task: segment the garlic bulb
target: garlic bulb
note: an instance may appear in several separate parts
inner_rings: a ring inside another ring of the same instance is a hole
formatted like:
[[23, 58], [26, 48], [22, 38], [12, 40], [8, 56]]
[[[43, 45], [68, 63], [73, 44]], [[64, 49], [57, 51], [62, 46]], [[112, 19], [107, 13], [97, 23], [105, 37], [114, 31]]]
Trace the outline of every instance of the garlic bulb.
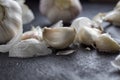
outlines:
[[120, 51], [120, 45], [108, 34], [107, 33], [100, 35], [95, 41], [96, 49], [97, 47], [98, 51], [103, 52], [116, 52]]
[[9, 53], [9, 57], [15, 57], [26, 58], [36, 56], [41, 56], [48, 55], [52, 53], [52, 50], [48, 48], [47, 47], [45, 43], [43, 42], [37, 41], [39, 40], [34, 39], [30, 38], [32, 39], [23, 40], [18, 43], [11, 48], [13, 49], [10, 49]]
[[25, 0], [14, 0], [17, 1], [19, 3], [22, 9], [22, 16], [23, 24], [26, 24], [30, 22], [34, 19], [34, 15], [32, 11], [33, 10], [29, 10], [31, 9], [25, 4]]
[[118, 55], [115, 59], [115, 60], [110, 63], [116, 68], [120, 69], [120, 55]]
[[55, 23], [59, 21], [59, 20], [63, 20], [65, 23], [69, 23], [76, 17], [77, 17], [80, 12], [82, 8], [80, 3], [79, 0], [41, 0], [40, 5], [40, 12], [45, 16], [53, 23]]
[[10, 48], [20, 40], [22, 33], [23, 28], [22, 27], [22, 12], [21, 8], [17, 2], [13, 0], [0, 0], [0, 24], [1, 22], [0, 27], [0, 33], [1, 31], [0, 36], [0, 45], [1, 43], [0, 48], [0, 52], [8, 52]]
[[24, 40], [32, 38], [36, 39], [40, 41], [44, 40], [43, 39], [42, 34], [42, 30], [39, 26], [35, 28], [33, 26], [32, 30], [25, 32], [22, 36], [22, 40]]
[[64, 27], [50, 28], [45, 27], [43, 31], [43, 38], [47, 44], [54, 48], [58, 49], [62, 49], [68, 47], [73, 41], [75, 37], [76, 33], [75, 29], [71, 27]]

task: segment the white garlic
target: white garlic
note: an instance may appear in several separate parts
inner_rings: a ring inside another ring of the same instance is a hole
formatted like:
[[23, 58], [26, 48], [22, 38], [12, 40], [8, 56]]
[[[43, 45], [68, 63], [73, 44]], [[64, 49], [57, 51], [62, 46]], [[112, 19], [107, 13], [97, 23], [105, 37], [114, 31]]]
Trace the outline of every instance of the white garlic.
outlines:
[[34, 38], [40, 41], [44, 40], [43, 39], [42, 34], [42, 30], [38, 25], [35, 29], [33, 26], [32, 30], [25, 32], [22, 36], [22, 40], [31, 39], [29, 38]]
[[77, 36], [78, 38], [79, 43], [83, 43], [84, 44], [93, 46], [95, 42], [96, 39], [101, 35], [101, 31], [99, 29], [87, 27], [82, 27], [79, 32]]
[[1, 31], [0, 36], [0, 45], [1, 43], [0, 48], [0, 52], [8, 52], [11, 47], [19, 41], [20, 41], [20, 40], [22, 33], [23, 28], [22, 27], [22, 12], [21, 8], [17, 2], [13, 0], [0, 0], [0, 33]]
[[120, 26], [120, 11], [114, 10], [112, 11], [107, 13], [105, 17], [104, 16], [104, 21], [112, 23], [113, 25]]
[[114, 9], [115, 10], [120, 10], [120, 2], [119, 0]]
[[96, 49], [97, 47], [98, 51], [103, 52], [116, 52], [120, 51], [120, 46], [109, 34], [105, 33], [106, 34], [101, 34], [95, 41]]
[[[97, 29], [97, 27], [95, 26], [95, 23], [91, 20], [89, 18], [86, 17], [81, 17], [74, 20], [74, 21], [72, 22], [71, 27], [74, 27], [77, 33], [76, 33], [76, 37], [75, 37], [74, 44], [76, 44], [76, 43], [86, 43], [87, 45], [90, 45], [94, 43], [91, 43], [91, 41], [89, 40], [89, 37], [90, 39], [93, 38], [91, 36], [96, 36], [101, 33], [102, 31], [100, 31], [99, 29]], [[84, 40], [81, 40], [82, 37], [84, 37]], [[88, 42], [90, 42], [88, 43]], [[91, 38], [90, 38], [91, 37]], [[86, 43], [87, 42], [87, 43]]]
[[75, 29], [71, 27], [61, 27], [51, 28], [47, 28], [45, 27], [43, 31], [43, 38], [47, 44], [54, 48], [58, 49], [62, 49], [68, 47], [73, 41], [75, 37], [76, 33]]
[[34, 19], [34, 15], [31, 9], [25, 4], [25, 0], [14, 0], [17, 1], [19, 3], [22, 9], [22, 16], [23, 24], [26, 24], [30, 22]]
[[55, 23], [59, 21], [59, 20], [63, 20], [65, 23], [69, 23], [76, 17], [77, 17], [80, 12], [82, 8], [80, 3], [79, 0], [41, 0], [40, 5], [40, 12], [45, 16], [53, 23]]
[[120, 55], [118, 55], [115, 59], [115, 60], [111, 62], [111, 63], [115, 68], [120, 69]]
[[48, 48], [44, 42], [40, 42], [39, 40], [34, 39], [30, 38], [32, 39], [23, 40], [18, 43], [11, 48], [13, 49], [10, 49], [9, 53], [9, 57], [16, 57], [25, 58], [37, 56], [41, 56], [48, 55], [52, 53], [52, 50]]
[[59, 27], [63, 27], [63, 21], [61, 20], [59, 21], [55, 24], [50, 27], [54, 28]]

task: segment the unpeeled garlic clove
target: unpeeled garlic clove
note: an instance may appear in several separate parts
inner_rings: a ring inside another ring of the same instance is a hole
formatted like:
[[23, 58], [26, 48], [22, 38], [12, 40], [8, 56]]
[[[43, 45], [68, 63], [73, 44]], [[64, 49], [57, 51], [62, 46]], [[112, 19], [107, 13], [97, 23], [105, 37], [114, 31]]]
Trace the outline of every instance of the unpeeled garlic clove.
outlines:
[[43, 38], [47, 44], [54, 48], [59, 49], [63, 49], [69, 46], [73, 41], [75, 37], [76, 33], [75, 29], [71, 27], [64, 27], [50, 28], [46, 28], [48, 27], [44, 28], [43, 33]]
[[25, 58], [37, 56], [41, 56], [48, 55], [52, 53], [52, 50], [48, 48], [47, 47], [45, 43], [43, 42], [38, 41], [40, 40], [32, 39], [26, 39], [28, 40], [23, 40], [18, 43], [11, 48], [9, 52], [9, 57], [14, 57]]
[[107, 33], [100, 35], [95, 41], [96, 49], [97, 47], [98, 51], [103, 52], [116, 52], [120, 51], [120, 45], [108, 34]]
[[62, 20], [66, 23], [70, 23], [74, 18], [78, 16], [78, 15], [81, 11], [82, 8], [80, 3], [79, 0], [41, 0], [40, 5], [40, 12], [49, 19], [52, 23], [56, 23], [57, 22], [60, 20]]
[[84, 45], [89, 45], [93, 46], [96, 39], [100, 36], [102, 32], [99, 30], [95, 28], [86, 27], [82, 27], [77, 35], [77, 36], [79, 43], [86, 44]]
[[13, 45], [20, 41], [20, 40], [22, 33], [23, 30], [22, 25], [22, 12], [21, 8], [17, 2], [13, 0], [0, 0], [0, 33], [1, 31], [0, 36], [0, 45], [1, 43], [0, 48], [0, 52], [8, 52]]
[[107, 13], [105, 17], [104, 16], [104, 21], [112, 23], [113, 25], [120, 26], [120, 11], [114, 10], [112, 11]]
[[42, 34], [42, 30], [39, 26], [35, 28], [34, 26], [32, 29], [33, 30], [28, 31], [23, 34], [21, 39], [24, 40], [32, 38], [36, 39], [40, 41], [44, 40], [43, 39]]
[[34, 15], [32, 11], [25, 3], [26, 0], [14, 0], [17, 1], [19, 3], [22, 9], [22, 16], [23, 24], [25, 24], [29, 23], [34, 19]]

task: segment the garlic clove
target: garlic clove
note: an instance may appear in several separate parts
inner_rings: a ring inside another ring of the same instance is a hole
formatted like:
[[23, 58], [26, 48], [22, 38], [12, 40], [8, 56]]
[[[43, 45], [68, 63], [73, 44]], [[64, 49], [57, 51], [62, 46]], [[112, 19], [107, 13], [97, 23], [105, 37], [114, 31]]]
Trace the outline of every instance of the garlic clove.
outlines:
[[79, 0], [41, 0], [40, 5], [40, 12], [45, 16], [53, 23], [55, 23], [59, 21], [60, 20], [62, 20], [66, 23], [70, 23], [74, 18], [78, 16], [81, 11], [82, 8], [80, 3]]
[[48, 55], [52, 53], [52, 50], [48, 48], [47, 47], [45, 43], [43, 42], [37, 41], [39, 40], [34, 39], [30, 38], [32, 39], [23, 40], [18, 43], [11, 48], [9, 52], [9, 57], [14, 57], [25, 58], [37, 56], [41, 56]]
[[[0, 11], [1, 9], [0, 13], [0, 17], [3, 15], [3, 18], [1, 18], [0, 23], [1, 23], [0, 28], [0, 33], [1, 31], [0, 38], [0, 45], [1, 43], [0, 48], [0, 52], [8, 52], [11, 47], [18, 42], [19, 42], [22, 34], [23, 29], [22, 26], [22, 12], [21, 8], [17, 2], [13, 0], [0, 0], [0, 8], [1, 6]], [[2, 14], [4, 13], [4, 15]]]
[[100, 35], [95, 41], [96, 49], [97, 47], [98, 51], [103, 52], [116, 52], [120, 51], [120, 46], [110, 35], [105, 33], [105, 34]]
[[120, 26], [120, 11], [113, 10], [113, 11], [107, 13], [105, 17], [104, 16], [104, 21], [109, 22], [117, 26]]
[[75, 29], [71, 27], [59, 27], [55, 28], [44, 28], [43, 33], [43, 38], [47, 44], [54, 48], [59, 49], [63, 49], [69, 46], [73, 41], [75, 37], [76, 33]]
[[95, 28], [86, 27], [82, 27], [77, 35], [77, 36], [79, 43], [86, 44], [84, 45], [89, 45], [93, 46], [96, 39], [100, 36], [102, 32], [99, 30]]
[[37, 28], [33, 27], [32, 30], [28, 31], [23, 34], [21, 39], [24, 40], [32, 38], [36, 39], [40, 41], [44, 40], [43, 39], [42, 34], [42, 30], [39, 26], [35, 27]]
[[119, 10], [120, 12], [120, 2], [119, 0], [114, 9], [115, 10]]
[[24, 5], [25, 1], [26, 0], [14, 0], [17, 1], [19, 3], [22, 9], [22, 16], [23, 24], [25, 24], [29, 23], [34, 19], [34, 15], [31, 9], [25, 4]]

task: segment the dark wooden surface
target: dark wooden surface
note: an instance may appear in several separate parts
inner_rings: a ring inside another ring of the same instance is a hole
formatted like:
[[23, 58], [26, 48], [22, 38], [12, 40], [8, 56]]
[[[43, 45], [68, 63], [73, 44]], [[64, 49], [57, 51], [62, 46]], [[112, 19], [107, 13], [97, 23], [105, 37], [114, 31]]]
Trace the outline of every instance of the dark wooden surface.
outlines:
[[[8, 54], [0, 54], [0, 80], [120, 80], [120, 71], [119, 71], [113, 67], [110, 63], [119, 53], [111, 54], [104, 53], [100, 53], [95, 50], [88, 51], [82, 47], [75, 47], [76, 51], [75, 53], [67, 56], [57, 56], [54, 54], [47, 56], [41, 57], [27, 58], [29, 59], [10, 58], [9, 59]], [[86, 3], [82, 3], [83, 5], [83, 12], [79, 15], [81, 16], [85, 16], [91, 18], [99, 12], [106, 12], [112, 10], [115, 4], [102, 4]], [[38, 8], [38, 2], [32, 1], [34, 0], [28, 0], [33, 3], [28, 3], [28, 4], [34, 12], [36, 19], [29, 24], [25, 25], [24, 26], [24, 31], [29, 30], [31, 25], [35, 25], [35, 26], [39, 25], [42, 27], [45, 25], [50, 25], [49, 21], [44, 18], [44, 17], [40, 15]], [[111, 26], [107, 26], [107, 24], [105, 24], [105, 30], [111, 34], [112, 36], [112, 37], [120, 39], [120, 29], [119, 27]]]

